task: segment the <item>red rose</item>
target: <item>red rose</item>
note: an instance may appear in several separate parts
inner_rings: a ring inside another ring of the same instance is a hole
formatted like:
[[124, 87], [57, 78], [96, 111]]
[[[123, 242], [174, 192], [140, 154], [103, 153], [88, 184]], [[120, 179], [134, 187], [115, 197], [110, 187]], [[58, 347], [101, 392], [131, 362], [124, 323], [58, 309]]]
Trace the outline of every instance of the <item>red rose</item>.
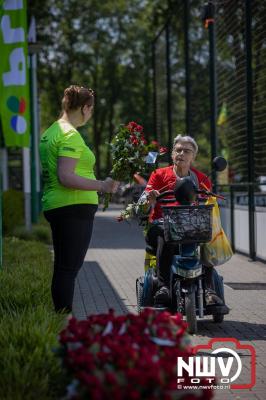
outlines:
[[135, 128], [136, 131], [138, 132], [142, 132], [143, 131], [143, 127], [141, 125], [137, 125]]
[[135, 146], [139, 145], [139, 140], [135, 134], [133, 133], [131, 134], [129, 139], [131, 143]]
[[141, 394], [136, 390], [133, 389], [127, 393], [127, 398], [131, 400], [140, 400], [141, 398]]
[[142, 143], [146, 145], [147, 143], [147, 141], [144, 136], [142, 132], [141, 137], [141, 139]]
[[136, 124], [133, 120], [131, 123], [130, 121], [126, 127], [131, 131], [135, 130], [138, 125], [139, 124]]
[[117, 379], [115, 374], [111, 372], [106, 372], [105, 377], [107, 383], [113, 385], [117, 384]]
[[164, 154], [168, 152], [168, 148], [167, 147], [163, 147], [163, 146], [159, 148], [159, 152], [160, 154]]

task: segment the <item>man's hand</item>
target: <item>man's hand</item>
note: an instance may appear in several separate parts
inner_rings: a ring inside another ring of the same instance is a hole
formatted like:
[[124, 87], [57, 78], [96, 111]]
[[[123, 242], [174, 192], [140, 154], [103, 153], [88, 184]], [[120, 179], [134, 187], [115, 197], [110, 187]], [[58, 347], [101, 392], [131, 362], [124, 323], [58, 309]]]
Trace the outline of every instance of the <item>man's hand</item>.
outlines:
[[157, 196], [161, 193], [157, 190], [152, 190], [148, 192], [147, 195], [147, 199], [150, 205], [154, 205], [156, 202], [156, 200]]

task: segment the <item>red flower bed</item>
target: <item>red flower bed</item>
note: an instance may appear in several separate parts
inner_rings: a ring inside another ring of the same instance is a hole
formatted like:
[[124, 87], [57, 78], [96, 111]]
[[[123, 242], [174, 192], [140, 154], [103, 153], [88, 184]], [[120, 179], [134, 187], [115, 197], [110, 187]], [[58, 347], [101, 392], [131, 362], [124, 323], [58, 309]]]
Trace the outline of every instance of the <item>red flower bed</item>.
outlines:
[[[69, 380], [67, 399], [77, 400], [81, 399], [100, 400], [110, 399], [115, 400], [161, 400], [180, 399], [187, 400], [200, 399], [204, 400], [212, 398], [212, 391], [208, 389], [197, 389], [192, 393], [177, 389], [177, 356], [187, 357], [193, 354], [186, 332], [186, 324], [180, 315], [172, 316], [167, 312], [158, 313], [147, 308], [141, 315], [128, 314], [116, 317], [111, 310], [108, 314], [91, 315], [85, 320], [79, 321], [73, 318], [69, 321], [68, 325], [60, 334], [60, 354], [63, 360], [63, 365], [67, 369]], [[207, 384], [204, 377], [198, 385]]]

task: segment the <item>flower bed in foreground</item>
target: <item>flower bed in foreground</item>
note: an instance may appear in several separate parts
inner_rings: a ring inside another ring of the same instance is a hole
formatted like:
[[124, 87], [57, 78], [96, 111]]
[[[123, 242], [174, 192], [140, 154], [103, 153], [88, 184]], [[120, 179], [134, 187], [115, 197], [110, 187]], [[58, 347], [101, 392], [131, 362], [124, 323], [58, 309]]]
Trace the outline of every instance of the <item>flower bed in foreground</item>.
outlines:
[[[192, 392], [177, 390], [177, 356], [187, 357], [193, 354], [186, 331], [186, 323], [182, 320], [180, 315], [172, 316], [167, 312], [158, 313], [150, 309], [145, 309], [141, 315], [128, 314], [116, 317], [111, 309], [108, 314], [91, 315], [86, 320], [78, 321], [72, 317], [67, 327], [60, 333], [60, 346], [59, 353], [62, 358], [64, 366], [68, 373], [69, 381], [66, 399], [82, 399], [101, 400], [109, 398], [115, 400], [135, 400], [140, 399], [155, 400], [186, 399], [190, 400], [197, 399], [212, 399], [212, 391], [208, 389], [196, 389]], [[198, 385], [209, 385], [203, 377]]]

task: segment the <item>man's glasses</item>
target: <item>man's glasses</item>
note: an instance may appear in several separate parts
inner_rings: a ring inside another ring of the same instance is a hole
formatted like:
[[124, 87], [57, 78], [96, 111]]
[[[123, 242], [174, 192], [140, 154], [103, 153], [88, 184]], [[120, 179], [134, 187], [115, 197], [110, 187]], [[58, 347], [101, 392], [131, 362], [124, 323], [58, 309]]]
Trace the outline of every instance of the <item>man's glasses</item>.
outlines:
[[174, 152], [177, 154], [181, 154], [182, 152], [186, 155], [188, 155], [192, 153], [193, 153], [195, 152], [191, 149], [187, 148], [177, 148], [179, 149], [174, 149]]

